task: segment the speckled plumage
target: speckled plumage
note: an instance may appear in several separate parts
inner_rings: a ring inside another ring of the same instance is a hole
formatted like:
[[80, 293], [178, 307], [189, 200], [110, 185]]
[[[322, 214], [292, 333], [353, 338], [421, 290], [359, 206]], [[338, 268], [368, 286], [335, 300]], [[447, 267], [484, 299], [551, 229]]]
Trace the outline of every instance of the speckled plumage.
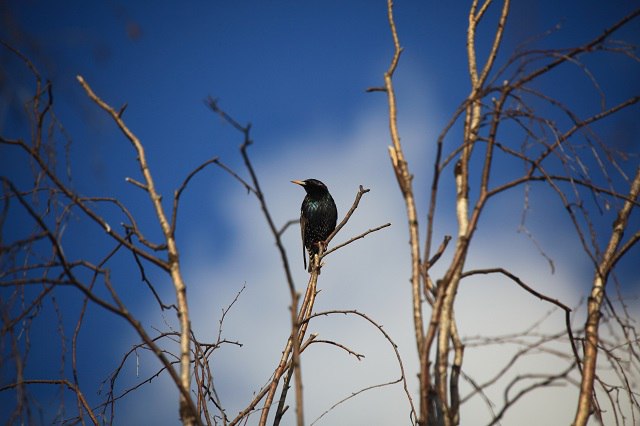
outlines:
[[302, 181], [291, 181], [294, 183], [303, 186], [306, 192], [306, 195], [302, 203], [300, 221], [303, 246], [303, 257], [305, 268], [307, 268], [306, 257], [304, 252], [305, 247], [309, 254], [309, 272], [313, 261], [313, 256], [318, 253], [318, 242], [324, 241], [331, 233], [335, 229], [337, 221], [337, 210], [336, 205], [325, 184], [318, 180], [314, 179], [309, 179]]

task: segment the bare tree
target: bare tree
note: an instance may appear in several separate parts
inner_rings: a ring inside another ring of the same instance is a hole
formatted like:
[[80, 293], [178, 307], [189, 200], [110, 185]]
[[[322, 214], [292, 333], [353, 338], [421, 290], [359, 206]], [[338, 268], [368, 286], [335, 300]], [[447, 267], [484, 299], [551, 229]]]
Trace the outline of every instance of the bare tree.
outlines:
[[[241, 169], [232, 168], [217, 157], [204, 160], [183, 177], [165, 200], [157, 184], [159, 173], [149, 165], [144, 142], [126, 125], [125, 106], [115, 108], [80, 75], [77, 79], [85, 94], [129, 143], [138, 168], [136, 177], [125, 178], [132, 191], [145, 195], [154, 218], [149, 222], [118, 196], [85, 195], [75, 186], [67, 157], [72, 143], [54, 108], [54, 87], [19, 50], [3, 42], [3, 48], [21, 63], [33, 78], [33, 96], [24, 108], [30, 127], [19, 136], [0, 135], [0, 146], [29, 171], [3, 172], [0, 217], [0, 314], [2, 318], [2, 369], [12, 369], [11, 379], [0, 382], [0, 393], [10, 393], [16, 400], [7, 423], [43, 423], [32, 387], [47, 386], [60, 390], [60, 408], [53, 421], [86, 424], [114, 423], [118, 402], [161, 376], [169, 377], [178, 397], [178, 410], [183, 424], [280, 424], [289, 408], [290, 388], [294, 387], [296, 425], [305, 425], [302, 354], [312, 345], [330, 345], [359, 360], [364, 356], [346, 343], [319, 338], [310, 327], [330, 315], [360, 320], [374, 329], [397, 363], [398, 379], [363, 388], [340, 400], [321, 415], [367, 391], [390, 385], [402, 386], [408, 416], [398, 424], [453, 425], [463, 422], [461, 407], [471, 399], [482, 398], [490, 412], [489, 424], [498, 424], [516, 404], [533, 391], [564, 383], [576, 390], [575, 425], [585, 425], [591, 416], [603, 422], [604, 412], [618, 424], [635, 424], [640, 416], [637, 381], [640, 364], [637, 328], [622, 296], [616, 293], [616, 265], [636, 249], [640, 176], [637, 158], [617, 151], [596, 133], [598, 123], [637, 106], [640, 96], [633, 94], [608, 106], [603, 98], [601, 110], [584, 117], [536, 84], [567, 64], [592, 81], [595, 93], [603, 93], [585, 61], [593, 53], [624, 56], [637, 65], [636, 47], [613, 39], [613, 35], [639, 17], [639, 9], [577, 47], [541, 51], [525, 43], [501, 64], [498, 60], [511, 5], [508, 0], [501, 2], [491, 46], [484, 58], [476, 50], [476, 34], [493, 2], [472, 0], [468, 16], [467, 45], [470, 90], [438, 137], [426, 212], [419, 211], [421, 193], [416, 193], [398, 122], [399, 106], [394, 87], [394, 74], [401, 65], [401, 43], [390, 0], [386, 7], [394, 53], [381, 85], [368, 90], [387, 94], [391, 146], [388, 150], [407, 215], [410, 250], [413, 331], [419, 363], [418, 372], [406, 371], [402, 353], [392, 336], [370, 314], [353, 309], [314, 310], [323, 260], [343, 247], [391, 225], [380, 224], [331, 246], [370, 189], [358, 188], [351, 208], [315, 256], [306, 286], [296, 287], [282, 236], [297, 220], [277, 224], [251, 158], [251, 124], [243, 124], [211, 97], [204, 102], [211, 112], [238, 133]], [[193, 330], [177, 233], [181, 199], [191, 182], [211, 165], [221, 170], [256, 200], [282, 265], [281, 284], [288, 288], [289, 326], [277, 332], [282, 350], [271, 371], [239, 412], [230, 413], [216, 383], [213, 355], [223, 346], [242, 344], [222, 335], [223, 322], [241, 296], [244, 288], [224, 307], [213, 340], [206, 341]], [[493, 201], [510, 191], [523, 190], [523, 208], [509, 214], [522, 215], [523, 229], [533, 187], [544, 187], [555, 195], [591, 263], [593, 280], [587, 299], [584, 327], [575, 323], [580, 300], [560, 301], [539, 291], [535, 282], [527, 282], [499, 260], [480, 268], [468, 266], [479, 226]], [[544, 318], [531, 318], [531, 326], [515, 334], [462, 337], [453, 309], [463, 280], [479, 276], [502, 277], [551, 308], [547, 316], [561, 314], [563, 327], [549, 334], [537, 331]], [[102, 385], [106, 388], [97, 403], [79, 365], [79, 334], [93, 305], [124, 321], [139, 341], [124, 354]], [[56, 321], [61, 371], [56, 377], [31, 377], [26, 371], [32, 360], [32, 347], [48, 343], [30, 340], [45, 309]], [[519, 348], [496, 374], [487, 379], [476, 378], [464, 369], [464, 353], [477, 347], [502, 349], [509, 344]], [[166, 320], [162, 330], [143, 324], [132, 303], [126, 301], [126, 280], [145, 284], [149, 300]], [[514, 366], [528, 354], [541, 351], [562, 361], [562, 368], [552, 373], [513, 374]], [[100, 243], [97, 253], [75, 253], [64, 240], [69, 228], [90, 225]], [[457, 234], [438, 239], [436, 230], [449, 187], [453, 189]], [[131, 382], [122, 375], [126, 363], [138, 358], [148, 352], [158, 364], [151, 374]], [[80, 296], [80, 307], [71, 324], [60, 308], [60, 300], [70, 292]], [[407, 379], [415, 372], [420, 380], [417, 403]], [[500, 405], [489, 398], [488, 391], [501, 386], [505, 397]], [[155, 281], [158, 275], [167, 277], [172, 287], [169, 297]], [[117, 271], [115, 258], [125, 258], [135, 273]], [[498, 168], [522, 171], [515, 176], [498, 174]], [[73, 408], [65, 407], [69, 390], [73, 396]], [[445, 265], [439, 277], [432, 268]], [[608, 376], [598, 360], [607, 361]], [[420, 226], [427, 230], [421, 242]], [[599, 225], [609, 220], [610, 230]], [[461, 129], [458, 140], [453, 129]]]
[[[453, 308], [461, 281], [475, 274], [502, 274], [532, 295], [565, 310], [566, 321], [565, 337], [573, 357], [569, 367], [555, 376], [547, 376], [506, 402], [502, 411], [493, 414], [492, 424], [498, 422], [508, 408], [526, 392], [568, 377], [575, 368], [581, 375], [575, 425], [584, 425], [592, 414], [601, 420], [602, 408], [593, 384], [597, 382], [596, 359], [599, 351], [609, 357], [621, 380], [617, 385], [599, 381], [617, 421], [625, 421], [618, 401], [611, 398], [612, 391], [627, 395], [634, 422], [640, 406], [632, 382], [639, 365], [636, 332], [628, 313], [615, 306], [606, 296], [605, 287], [613, 267], [639, 241], [640, 229], [629, 228], [631, 212], [638, 204], [640, 169], [636, 162], [632, 178], [627, 176], [618, 162], [625, 157], [595, 135], [594, 125], [616, 113], [637, 104], [640, 96], [633, 95], [615, 104], [587, 117], [581, 117], [553, 96], [536, 89], [535, 83], [564, 64], [572, 64], [592, 80], [595, 92], [601, 88], [582, 59], [595, 51], [624, 56], [638, 62], [634, 47], [611, 39], [612, 35], [640, 15], [640, 9], [633, 12], [582, 45], [573, 48], [554, 50], [523, 50], [515, 52], [503, 66], [497, 67], [496, 62], [510, 8], [509, 0], [502, 2], [491, 48], [485, 58], [477, 57], [476, 32], [493, 1], [471, 1], [467, 39], [470, 91], [436, 141], [437, 149], [425, 226], [427, 230], [423, 253], [418, 230], [421, 221], [417, 210], [411, 173], [402, 146], [397, 121], [398, 110], [393, 81], [402, 50], [393, 14], [393, 2], [388, 0], [388, 18], [395, 51], [381, 88], [368, 89], [387, 93], [391, 144], [388, 151], [405, 204], [409, 227], [414, 325], [417, 349], [420, 356], [420, 407], [418, 424], [460, 424], [460, 385], [465, 345], [459, 334]], [[478, 226], [489, 203], [497, 196], [517, 188], [528, 188], [537, 183], [546, 185], [554, 191], [570, 218], [594, 269], [594, 280], [588, 304], [588, 317], [584, 328], [572, 330], [569, 306], [536, 291], [504, 266], [491, 265], [483, 269], [467, 270], [465, 266]], [[452, 254], [444, 275], [436, 280], [429, 271], [446, 250], [452, 237], [446, 236], [435, 251], [436, 205], [441, 196], [444, 172], [453, 168], [458, 229]], [[623, 337], [613, 344], [599, 338], [598, 332], [605, 300], [608, 314], [615, 320]], [[610, 235], [597, 235], [592, 218], [599, 202], [615, 213]], [[523, 174], [505, 182], [496, 177], [496, 167], [508, 168], [510, 163], [521, 164]], [[546, 116], [532, 105], [543, 102], [570, 122], [566, 126], [552, 114]], [[460, 121], [464, 135], [459, 142], [451, 141], [450, 132]], [[628, 369], [620, 363], [620, 349], [633, 367]], [[512, 124], [520, 131], [516, 137], [504, 128]], [[599, 243], [603, 236], [609, 240], [603, 251]], [[596, 206], [587, 206], [590, 198], [595, 200]], [[484, 388], [471, 381], [479, 393]], [[624, 232], [632, 235], [623, 239]]]
[[[36, 84], [35, 95], [31, 104], [31, 118], [34, 124], [32, 141], [2, 138], [1, 143], [20, 149], [28, 156], [33, 168], [33, 187], [27, 190], [18, 189], [9, 177], [3, 177], [5, 214], [6, 221], [11, 202], [16, 202], [37, 226], [28, 230], [26, 238], [2, 244], [7, 264], [3, 265], [4, 275], [3, 287], [15, 288], [8, 305], [4, 310], [3, 335], [13, 335], [25, 318], [35, 314], [42, 300], [58, 286], [73, 286], [84, 294], [85, 302], [91, 301], [126, 320], [137, 333], [147, 348], [154, 353], [174, 382], [180, 394], [180, 415], [184, 424], [199, 424], [199, 417], [190, 393], [191, 385], [191, 332], [185, 285], [180, 268], [179, 255], [175, 239], [177, 209], [181, 190], [175, 192], [171, 217], [165, 210], [146, 159], [144, 146], [122, 120], [123, 108], [118, 112], [97, 96], [80, 75], [78, 80], [91, 99], [110, 115], [134, 149], [143, 180], [128, 179], [129, 182], [146, 193], [150, 199], [163, 235], [163, 241], [158, 244], [147, 239], [126, 207], [116, 198], [85, 197], [77, 193], [56, 171], [54, 140], [48, 138], [58, 124], [52, 109], [53, 103], [52, 87], [50, 83], [43, 84], [41, 77], [31, 62], [15, 51], [34, 74]], [[180, 323], [179, 340], [178, 369], [138, 320], [131, 314], [112, 286], [109, 269], [105, 265], [118, 250], [128, 250], [138, 262], [143, 259], [170, 275], [174, 287], [176, 303], [169, 308], [175, 311]], [[96, 265], [84, 259], [74, 261], [66, 257], [61, 241], [65, 226], [71, 214], [77, 210], [98, 225], [112, 241], [113, 249]], [[11, 305], [30, 283], [43, 286], [40, 293], [14, 317], [9, 316]], [[104, 204], [115, 205], [126, 219], [120, 231], [113, 229], [95, 206]], [[77, 393], [80, 419], [84, 410], [96, 424], [96, 416], [92, 409], [86, 406], [78, 385], [78, 373], [74, 365], [73, 380], [64, 380], [65, 385]], [[18, 388], [18, 394], [25, 395], [23, 388], [32, 382], [22, 376], [19, 366], [24, 356], [16, 344], [12, 353], [18, 374], [16, 382], [4, 387]], [[29, 402], [20, 398], [13, 415], [18, 417], [25, 411], [29, 414]], [[112, 300], [99, 296], [95, 288], [100, 279], [108, 291]], [[48, 243], [50, 254], [48, 258], [40, 259], [38, 243]], [[88, 271], [93, 276], [86, 282], [82, 277]], [[76, 335], [82, 323], [82, 315], [76, 327]], [[75, 338], [71, 355], [75, 359]], [[153, 252], [163, 253], [161, 257]], [[26, 254], [19, 253], [26, 249]]]
[[[317, 284], [323, 259], [337, 250], [391, 225], [387, 223], [363, 232], [334, 247], [325, 248], [355, 212], [361, 198], [370, 190], [359, 186], [353, 205], [312, 261], [312, 268], [302, 302], [292, 276], [281, 234], [296, 220], [278, 227], [273, 219], [249, 154], [251, 126], [241, 124], [219, 107], [215, 99], [207, 99], [207, 106], [243, 136], [239, 149], [246, 171], [242, 173], [233, 170], [216, 157], [204, 161], [189, 173], [173, 193], [169, 210], [163, 203], [142, 143], [124, 121], [125, 106], [116, 109], [102, 99], [80, 75], [76, 78], [89, 98], [107, 114], [133, 148], [142, 179], [127, 177], [125, 181], [148, 196], [162, 237], [160, 242], [153, 241], [124, 202], [114, 197], [84, 196], [74, 188], [70, 175], [64, 175], [70, 165], [60, 165], [59, 135], [65, 131], [54, 112], [52, 84], [44, 81], [31, 61], [11, 46], [4, 44], [33, 74], [36, 93], [27, 106], [32, 129], [31, 138], [11, 138], [0, 136], [0, 142], [6, 149], [17, 150], [30, 163], [32, 175], [26, 189], [20, 189], [19, 176], [2, 176], [3, 186], [1, 228], [4, 232], [2, 244], [2, 287], [8, 290], [2, 301], [3, 326], [2, 335], [9, 349], [2, 364], [15, 366], [15, 380], [1, 386], [0, 391], [16, 393], [17, 403], [11, 414], [10, 422], [33, 422], [37, 416], [33, 411], [38, 401], [31, 396], [28, 387], [36, 385], [55, 385], [71, 390], [77, 401], [77, 414], [70, 421], [86, 423], [86, 416], [94, 424], [114, 422], [116, 402], [163, 374], [168, 374], [179, 393], [179, 411], [182, 424], [244, 424], [255, 411], [260, 411], [259, 425], [265, 425], [271, 417], [277, 425], [288, 408], [286, 404], [290, 383], [294, 378], [297, 424], [304, 424], [303, 395], [300, 354], [313, 343], [333, 345], [358, 358], [362, 357], [347, 346], [333, 341], [316, 339], [314, 334], [307, 337], [307, 330], [312, 319], [338, 314], [360, 317], [379, 330], [395, 353], [401, 373], [399, 380], [379, 386], [402, 382], [408, 399], [410, 399], [401, 357], [393, 340], [371, 317], [356, 311], [313, 312]], [[217, 392], [210, 361], [214, 351], [224, 345], [241, 345], [222, 336], [222, 322], [242, 292], [224, 309], [215, 342], [204, 342], [192, 330], [176, 234], [181, 197], [194, 177], [211, 165], [220, 167], [256, 198], [281, 258], [285, 281], [290, 293], [291, 329], [285, 330], [286, 340], [281, 357], [268, 381], [235, 417], [228, 415]], [[120, 363], [110, 376], [105, 401], [91, 406], [81, 385], [81, 372], [77, 367], [77, 338], [90, 302], [127, 321], [141, 341], [124, 354]], [[59, 337], [63, 350], [60, 363], [61, 379], [31, 379], [24, 374], [24, 367], [29, 361], [29, 348], [21, 344], [21, 336], [32, 334], [32, 320], [38, 317], [41, 305], [50, 303], [57, 311], [56, 290], [71, 286], [82, 294], [82, 308], [74, 328], [71, 349], [71, 374], [68, 378], [65, 346], [67, 329], [60, 320]], [[174, 314], [178, 329], [157, 330], [146, 327], [123, 300], [112, 280], [111, 260], [122, 252], [128, 253], [159, 309]], [[64, 232], [77, 216], [99, 227], [107, 253], [96, 262], [87, 258], [73, 259], [65, 254]], [[116, 394], [116, 385], [126, 361], [138, 356], [138, 351], [150, 351], [161, 364], [153, 375]], [[151, 269], [167, 273], [173, 285], [174, 295], [171, 303], [164, 302], [151, 278]], [[114, 229], [102, 209], [115, 206], [121, 229]], [[14, 226], [16, 221], [25, 216], [27, 225]], [[14, 228], [19, 229], [19, 238], [11, 235]], [[40, 290], [34, 294], [29, 291], [32, 287]]]

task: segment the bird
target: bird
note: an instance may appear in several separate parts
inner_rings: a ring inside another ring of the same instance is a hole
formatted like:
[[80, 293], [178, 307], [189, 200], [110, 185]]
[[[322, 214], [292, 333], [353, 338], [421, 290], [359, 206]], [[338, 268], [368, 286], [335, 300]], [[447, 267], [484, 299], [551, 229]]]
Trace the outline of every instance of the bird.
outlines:
[[307, 268], [305, 247], [309, 254], [309, 265], [308, 272], [311, 272], [314, 257], [319, 251], [318, 243], [324, 242], [327, 238], [334, 230], [336, 226], [338, 212], [336, 205], [326, 185], [322, 182], [316, 179], [307, 179], [303, 181], [297, 180], [290, 181], [295, 184], [300, 185], [305, 189], [306, 195], [302, 203], [300, 216], [301, 234], [303, 246], [303, 258], [305, 270]]

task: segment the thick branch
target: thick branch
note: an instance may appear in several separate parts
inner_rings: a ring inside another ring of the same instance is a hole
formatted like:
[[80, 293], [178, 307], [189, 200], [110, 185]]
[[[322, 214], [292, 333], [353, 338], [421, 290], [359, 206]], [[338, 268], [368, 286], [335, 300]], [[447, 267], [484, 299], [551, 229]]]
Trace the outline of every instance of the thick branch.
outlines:
[[[191, 389], [190, 328], [190, 320], [186, 292], [186, 286], [180, 268], [178, 248], [175, 239], [173, 227], [168, 220], [161, 202], [161, 196], [157, 190], [147, 161], [143, 144], [127, 126], [122, 119], [122, 111], [118, 112], [96, 95], [88, 84], [80, 75], [76, 77], [89, 97], [100, 107], [109, 114], [133, 146], [136, 152], [139, 166], [145, 180], [145, 186], [153, 205], [167, 245], [169, 271], [173, 282], [178, 309], [178, 316], [180, 323], [180, 375], [182, 387], [187, 390]], [[197, 423], [197, 414], [194, 410], [190, 396], [180, 393], [180, 414], [183, 424], [190, 425]], [[179, 192], [176, 196], [176, 203], [179, 196]]]
[[[598, 348], [600, 340], [599, 336], [600, 312], [605, 295], [605, 287], [610, 273], [616, 260], [618, 248], [620, 245], [634, 205], [631, 201], [625, 202], [613, 224], [610, 239], [595, 272], [591, 293], [588, 301], [587, 316], [585, 327], [584, 360], [584, 364], [576, 415], [574, 421], [575, 426], [585, 426], [591, 413]], [[638, 167], [629, 192], [629, 199], [635, 201], [640, 193], [640, 167]]]

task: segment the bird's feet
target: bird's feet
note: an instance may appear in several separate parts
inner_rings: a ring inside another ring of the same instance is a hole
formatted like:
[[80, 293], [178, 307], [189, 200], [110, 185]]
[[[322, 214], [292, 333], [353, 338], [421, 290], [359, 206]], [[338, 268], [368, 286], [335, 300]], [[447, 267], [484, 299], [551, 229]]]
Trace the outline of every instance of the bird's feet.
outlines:
[[320, 275], [321, 271], [321, 267], [325, 264], [321, 261], [319, 253], [315, 253], [310, 255], [310, 263], [308, 268], [308, 272], [310, 273], [314, 270], [314, 266], [317, 264], [318, 275]]

